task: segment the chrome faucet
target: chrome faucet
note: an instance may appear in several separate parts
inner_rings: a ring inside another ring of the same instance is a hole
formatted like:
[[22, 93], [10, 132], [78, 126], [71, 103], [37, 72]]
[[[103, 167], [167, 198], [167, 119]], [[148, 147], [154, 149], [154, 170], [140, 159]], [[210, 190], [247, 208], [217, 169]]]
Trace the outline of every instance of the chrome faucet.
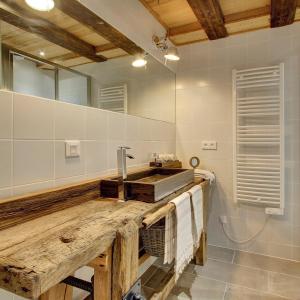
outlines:
[[136, 158], [134, 156], [126, 153], [126, 150], [132, 149], [130, 147], [124, 146], [120, 146], [117, 151], [117, 159], [118, 171], [118, 175], [121, 181], [128, 179], [127, 178], [127, 171], [126, 158], [132, 159]]

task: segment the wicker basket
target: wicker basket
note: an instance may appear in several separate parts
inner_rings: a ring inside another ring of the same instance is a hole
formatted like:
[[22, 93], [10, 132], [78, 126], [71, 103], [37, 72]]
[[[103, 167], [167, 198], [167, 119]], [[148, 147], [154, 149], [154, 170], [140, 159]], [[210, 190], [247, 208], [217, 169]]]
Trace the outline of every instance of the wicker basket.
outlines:
[[157, 223], [153, 225], [148, 229], [145, 229], [141, 231], [141, 235], [144, 247], [146, 253], [152, 256], [159, 257], [164, 257], [165, 237], [165, 224]]

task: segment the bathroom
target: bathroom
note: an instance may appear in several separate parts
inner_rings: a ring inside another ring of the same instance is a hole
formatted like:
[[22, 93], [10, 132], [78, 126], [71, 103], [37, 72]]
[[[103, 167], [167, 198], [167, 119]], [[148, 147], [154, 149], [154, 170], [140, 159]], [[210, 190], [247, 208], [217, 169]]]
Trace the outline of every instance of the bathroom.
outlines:
[[[295, 0], [100, 0], [1, 0], [0, 6], [1, 73], [0, 116], [0, 300], [163, 299], [227, 299], [289, 299], [300, 299], [300, 64], [300, 2]], [[121, 271], [121, 260], [131, 251], [151, 237], [144, 233], [160, 222], [175, 207], [165, 203], [181, 193], [186, 194], [194, 187], [190, 180], [191, 173], [203, 191], [203, 228], [199, 250], [178, 276], [170, 273], [163, 261], [148, 253], [132, 258]], [[137, 175], [158, 180], [150, 185], [155, 188], [162, 184], [153, 203], [150, 190], [134, 191]], [[272, 164], [263, 171], [260, 167], [267, 155]], [[123, 201], [119, 196], [124, 198], [141, 197], [141, 201]], [[125, 236], [133, 233], [131, 244], [125, 245]], [[253, 112], [256, 120], [240, 124], [244, 116], [249, 121]], [[242, 150], [248, 147], [252, 150], [245, 160]], [[104, 183], [108, 192], [118, 193], [104, 196]], [[149, 174], [149, 164], [158, 174]], [[125, 227], [131, 228], [118, 240]], [[162, 196], [164, 188], [169, 188], [171, 192]], [[120, 191], [119, 172], [124, 190]], [[274, 178], [264, 185], [267, 176]], [[164, 165], [169, 174], [163, 174]], [[253, 160], [256, 164], [246, 168]], [[258, 128], [259, 120], [264, 125]], [[170, 280], [163, 277], [170, 274]]]

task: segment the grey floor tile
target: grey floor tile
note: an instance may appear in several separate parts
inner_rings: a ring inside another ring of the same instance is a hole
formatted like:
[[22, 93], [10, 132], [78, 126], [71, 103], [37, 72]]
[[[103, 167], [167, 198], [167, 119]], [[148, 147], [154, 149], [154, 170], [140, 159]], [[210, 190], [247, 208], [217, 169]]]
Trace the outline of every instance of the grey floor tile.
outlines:
[[208, 259], [207, 264], [203, 267], [190, 264], [186, 269], [186, 273], [187, 272], [208, 278], [229, 283], [263, 291], [267, 291], [268, 287], [268, 272], [262, 270], [258, 270], [253, 268], [246, 267], [224, 262]]
[[225, 292], [226, 285], [225, 283], [202, 277], [200, 277], [194, 274], [183, 273], [179, 280], [178, 280], [177, 284], [172, 291], [170, 296], [169, 296], [168, 300], [182, 299], [207, 300], [222, 300]]
[[234, 263], [237, 264], [250, 267], [257, 268], [269, 271], [291, 275], [300, 277], [300, 262], [295, 261], [276, 258], [257, 254], [249, 253], [241, 251], [236, 251], [234, 259]]
[[208, 246], [207, 252], [208, 258], [209, 258], [226, 262], [232, 262], [235, 250], [225, 248], [209, 245]]
[[270, 293], [276, 294], [285, 297], [295, 300], [300, 300], [300, 278], [287, 275], [278, 273], [271, 273], [270, 271], [269, 280], [269, 285]]
[[224, 300], [289, 300], [291, 299], [281, 297], [276, 295], [274, 295], [267, 293], [260, 292], [256, 290], [241, 287], [235, 286], [228, 286], [225, 295]]

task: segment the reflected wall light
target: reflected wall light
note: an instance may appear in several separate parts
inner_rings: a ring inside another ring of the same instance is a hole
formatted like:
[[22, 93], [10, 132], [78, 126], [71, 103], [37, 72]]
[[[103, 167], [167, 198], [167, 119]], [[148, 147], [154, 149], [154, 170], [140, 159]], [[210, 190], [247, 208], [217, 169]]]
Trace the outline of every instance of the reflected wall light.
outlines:
[[143, 67], [147, 65], [147, 59], [146, 61], [145, 56], [144, 54], [140, 54], [138, 55], [137, 55], [132, 63], [133, 68], [134, 67], [138, 67], [137, 68]]
[[25, 0], [26, 4], [32, 8], [36, 10], [43, 11], [49, 11], [54, 8], [55, 5], [54, 0]]

